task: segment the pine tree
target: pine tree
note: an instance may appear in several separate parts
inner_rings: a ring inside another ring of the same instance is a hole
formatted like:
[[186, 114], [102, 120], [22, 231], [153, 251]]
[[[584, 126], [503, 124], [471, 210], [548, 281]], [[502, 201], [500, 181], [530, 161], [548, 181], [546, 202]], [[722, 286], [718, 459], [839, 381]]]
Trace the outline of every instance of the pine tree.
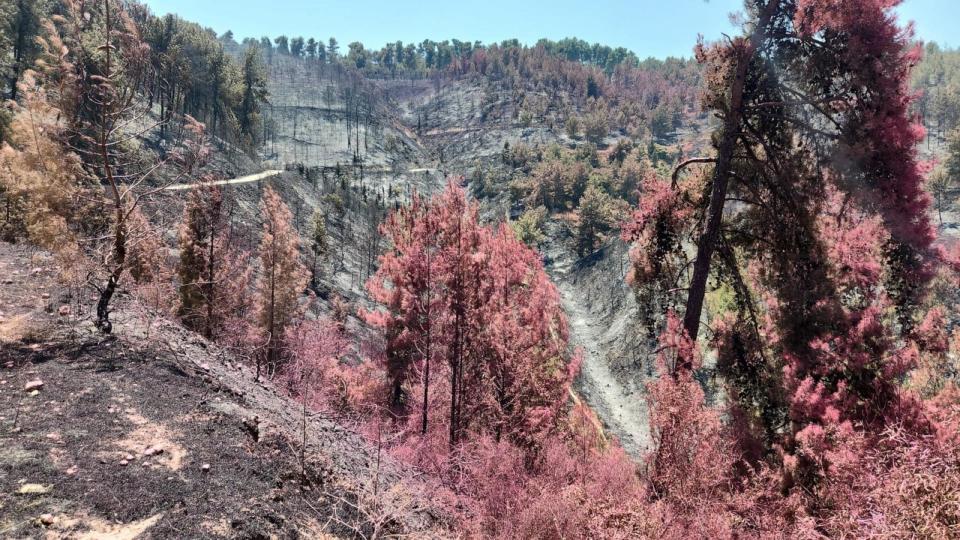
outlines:
[[180, 304], [177, 311], [185, 326], [201, 333], [208, 338], [212, 338], [219, 325], [213, 314], [219, 300], [219, 283], [225, 261], [223, 252], [225, 221], [222, 192], [217, 186], [201, 186], [190, 191], [179, 233], [180, 262], [178, 268]]
[[41, 52], [37, 39], [41, 33], [41, 16], [45, 15], [49, 8], [47, 0], [1, 0], [0, 5], [0, 15], [4, 15], [5, 26], [0, 33], [0, 57], [4, 58], [5, 63], [8, 53], [12, 58], [12, 62], [9, 68], [9, 72], [0, 74], [8, 78], [10, 100], [18, 99], [18, 84], [23, 73], [32, 67], [33, 63]]
[[590, 186], [585, 193], [578, 208], [579, 219], [576, 242], [577, 251], [582, 255], [589, 253], [595, 249], [601, 235], [611, 230], [615, 217], [614, 201], [610, 196], [595, 186]]
[[945, 163], [945, 171], [949, 182], [956, 186], [960, 184], [960, 127], [949, 133], [947, 140], [947, 157]]
[[77, 239], [73, 231], [81, 217], [77, 199], [81, 194], [78, 185], [85, 176], [79, 156], [71, 152], [64, 152], [60, 141], [55, 138], [63, 133], [64, 125], [57, 120], [58, 110], [50, 104], [43, 89], [39, 87], [33, 73], [28, 71], [21, 82], [22, 109], [18, 109], [11, 126], [9, 141], [0, 146], [0, 184], [3, 190], [3, 235], [9, 239], [24, 238], [53, 251], [76, 251]]
[[260, 50], [256, 47], [249, 47], [245, 53], [243, 66], [240, 107], [238, 113], [238, 121], [241, 134], [245, 136], [249, 145], [258, 141], [258, 136], [261, 119], [260, 114], [260, 104], [266, 100], [268, 95], [266, 80], [266, 75]]
[[946, 168], [942, 166], [938, 166], [930, 173], [927, 185], [930, 192], [934, 199], [934, 205], [938, 215], [939, 224], [943, 226], [943, 209], [947, 206], [949, 193], [951, 184], [951, 179], [947, 172]]
[[510, 224], [511, 228], [518, 239], [529, 247], [536, 249], [546, 239], [542, 229], [547, 215], [547, 209], [541, 206], [524, 212], [518, 219]]
[[336, 39], [331, 36], [328, 41], [327, 52], [327, 58], [330, 63], [336, 63], [339, 58], [339, 47], [338, 43]]
[[[452, 179], [444, 192], [427, 201], [415, 195], [410, 205], [391, 213], [381, 229], [393, 248], [381, 258], [380, 268], [367, 285], [372, 297], [386, 309], [364, 314], [369, 322], [386, 330], [386, 371], [391, 390], [390, 405], [398, 415], [411, 414], [410, 404], [420, 405], [415, 429], [424, 435], [431, 426], [445, 426], [450, 445], [456, 445], [469, 435], [481, 433], [504, 438], [531, 449], [555, 425], [578, 365], [566, 359], [567, 330], [557, 292], [544, 273], [538, 255], [519, 241], [505, 224], [495, 230], [479, 225], [478, 206], [467, 201], [464, 191]], [[437, 387], [446, 389], [446, 397], [436, 394]]]
[[[756, 434], [769, 450], [783, 449], [785, 484], [814, 485], [849, 441], [881, 432], [890, 421], [922, 428], [926, 425], [911, 397], [898, 391], [899, 380], [914, 362], [911, 328], [938, 255], [930, 246], [935, 235], [926, 213], [930, 203], [916, 149], [922, 130], [913, 124], [908, 76], [918, 53], [889, 12], [892, 2], [823, 0], [758, 0], [749, 2], [749, 19], [742, 37], [697, 49], [697, 57], [705, 66], [704, 105], [723, 120], [714, 136], [715, 156], [690, 158], [678, 165], [670, 181], [653, 181], [624, 237], [636, 241], [634, 277], [641, 282], [688, 283], [688, 287], [661, 288], [669, 297], [685, 291], [684, 331], [694, 343], [700, 329], [708, 278], [713, 275], [735, 292], [733, 312], [713, 322], [714, 345], [720, 349], [719, 367], [735, 385], [737, 405], [764, 424]], [[692, 241], [698, 247], [691, 273], [687, 273], [683, 246]], [[681, 357], [675, 378], [693, 369], [690, 357]], [[705, 165], [699, 174], [683, 174], [688, 168]], [[733, 198], [740, 204], [733, 210], [725, 205]]]
[[304, 38], [300, 37], [290, 39], [290, 54], [297, 58], [301, 57], [304, 53], [304, 49], [305, 45]]
[[276, 45], [276, 51], [280, 54], [286, 55], [290, 55], [289, 39], [286, 35], [282, 35], [275, 38], [274, 42]]
[[129, 242], [128, 254], [126, 263], [131, 277], [137, 284], [155, 284], [169, 279], [166, 257], [166, 249], [160, 233], [151, 223], [138, 206], [130, 213], [129, 218], [131, 235]]
[[[260, 206], [263, 223], [263, 231], [258, 251], [260, 270], [257, 282], [257, 320], [265, 342], [265, 351], [262, 356], [271, 375], [275, 373], [280, 363], [285, 332], [298, 314], [298, 297], [308, 283], [309, 275], [300, 261], [300, 237], [292, 225], [292, 213], [272, 187], [267, 186], [264, 191]], [[258, 355], [257, 372], [258, 379], [261, 369], [261, 361]]]
[[415, 371], [423, 371], [425, 379], [422, 417], [426, 418], [426, 407], [429, 402], [430, 368], [435, 349], [433, 342], [433, 324], [439, 318], [440, 278], [436, 270], [437, 233], [436, 222], [429, 215], [432, 209], [430, 203], [414, 193], [409, 205], [391, 213], [381, 227], [381, 231], [393, 248], [382, 256], [378, 271], [368, 282], [367, 287], [372, 297], [385, 306], [387, 311], [368, 314], [368, 321], [383, 328], [387, 336], [386, 369], [390, 391], [389, 406], [396, 411], [402, 411], [408, 398], [406, 387], [408, 380]]
[[141, 81], [149, 67], [147, 48], [129, 15], [116, 0], [104, 0], [88, 6], [72, 2], [66, 4], [64, 15], [56, 18], [56, 25], [47, 22], [47, 34], [43, 44], [45, 64], [51, 67], [45, 71], [44, 83], [66, 124], [62, 141], [80, 156], [87, 174], [96, 178], [103, 190], [103, 212], [111, 215], [106, 229], [95, 236], [98, 240], [85, 243], [93, 259], [100, 262], [95, 271], [98, 296], [96, 326], [104, 333], [111, 333], [110, 305], [127, 266], [128, 241], [132, 233], [129, 218], [144, 198], [156, 189], [138, 189], [154, 168], [126, 167], [135, 163], [135, 149], [124, 143], [144, 131], [121, 131], [120, 126], [127, 126], [143, 104], [135, 99]]

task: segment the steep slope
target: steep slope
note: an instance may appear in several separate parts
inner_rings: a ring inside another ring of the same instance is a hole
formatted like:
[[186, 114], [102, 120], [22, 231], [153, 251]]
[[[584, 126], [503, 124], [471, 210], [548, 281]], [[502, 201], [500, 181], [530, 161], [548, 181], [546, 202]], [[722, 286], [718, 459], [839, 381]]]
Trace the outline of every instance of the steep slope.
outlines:
[[[585, 356], [577, 387], [589, 405], [597, 412], [610, 434], [618, 439], [630, 455], [638, 459], [649, 444], [649, 433], [643, 384], [653, 373], [653, 361], [649, 356], [650, 347], [640, 337], [634, 297], [624, 280], [628, 263], [625, 244], [618, 241], [610, 242], [593, 254], [583, 258], [573, 250], [574, 239], [569, 224], [560, 219], [550, 219], [546, 225], [547, 239], [541, 249], [549, 274], [560, 290], [570, 325], [571, 343], [583, 348]], [[564, 133], [557, 110], [571, 100], [560, 94], [536, 121], [521, 121], [519, 104], [513, 91], [481, 78], [474, 77], [448, 81], [443, 84], [423, 84], [390, 93], [397, 99], [404, 121], [417, 127], [424, 145], [443, 160], [440, 167], [450, 174], [465, 176], [481, 202], [484, 216], [492, 222], [517, 217], [520, 210], [510, 197], [510, 179], [519, 174], [502, 163], [503, 148], [523, 145], [544, 147], [554, 144], [573, 147], [580, 143]]]
[[285, 56], [276, 55], [270, 60], [268, 81], [269, 99], [265, 107], [266, 135], [261, 154], [264, 162], [278, 168], [291, 164], [325, 167], [363, 167], [371, 173], [402, 172], [408, 169], [429, 166], [424, 150], [397, 119], [393, 108], [377, 86], [339, 65], [325, 65]]
[[55, 279], [53, 262], [46, 254], [0, 243], [0, 275], [6, 276], [0, 287], [0, 412], [0, 537], [41, 536], [45, 531], [55, 537], [171, 537], [314, 537], [324, 534], [350, 536], [392, 532], [432, 536], [443, 534], [428, 511], [429, 501], [407, 472], [350, 429], [320, 415], [305, 414], [296, 403], [282, 396], [268, 383], [255, 383], [251, 370], [232, 355], [127, 300], [115, 312], [115, 335], [105, 340], [94, 332], [87, 319], [87, 298], [74, 296]]
[[[572, 344], [583, 349], [584, 361], [576, 387], [598, 415], [609, 434], [617, 438], [628, 454], [638, 459], [650, 446], [649, 424], [644, 396], [644, 382], [652, 375], [651, 360], [646, 358], [647, 346], [639, 340], [635, 301], [621, 274], [626, 268], [626, 246], [620, 241], [612, 243], [586, 259], [579, 260], [568, 250], [564, 250], [561, 243], [554, 242], [547, 254], [550, 260], [547, 269], [561, 293], [563, 304], [568, 317]], [[553, 233], [560, 227], [552, 224]]]
[[[332, 215], [328, 194], [351, 195], [346, 214], [330, 232], [343, 251], [332, 265], [331, 287], [357, 304], [367, 302], [363, 285], [375, 262], [364, 243], [376, 235], [376, 212], [363, 194], [376, 193], [384, 201], [384, 209], [403, 202], [412, 189], [429, 194], [442, 185], [445, 176], [463, 176], [481, 203], [484, 219], [495, 222], [517, 217], [524, 208], [511, 198], [510, 181], [523, 174], [502, 162], [503, 150], [521, 145], [544, 148], [554, 144], [572, 149], [587, 142], [569, 137], [562, 119], [572, 111], [583, 111], [584, 100], [540, 83], [516, 86], [486, 76], [436, 77], [421, 80], [367, 79], [340, 66], [318, 65], [308, 60], [275, 56], [270, 71], [270, 105], [267, 109], [268, 136], [260, 154], [267, 168], [301, 168], [269, 181], [279, 186], [296, 214], [306, 216], [316, 207]], [[549, 271], [562, 292], [571, 327], [572, 341], [583, 346], [587, 355], [578, 387], [613, 435], [619, 438], [630, 454], [638, 458], [649, 442], [643, 384], [654, 372], [650, 346], [640, 335], [633, 295], [623, 280], [627, 266], [626, 249], [620, 242], [611, 242], [583, 260], [574, 250], [570, 222], [552, 219], [548, 239], [542, 250]], [[671, 145], [702, 138], [700, 125], [679, 131]], [[322, 182], [308, 181], [302, 169], [319, 168]], [[602, 142], [609, 147], [625, 135], [612, 131]], [[340, 192], [333, 184], [344, 175], [350, 188]], [[300, 231], [306, 233], [306, 217], [297, 220]], [[253, 194], [243, 196], [254, 205]]]

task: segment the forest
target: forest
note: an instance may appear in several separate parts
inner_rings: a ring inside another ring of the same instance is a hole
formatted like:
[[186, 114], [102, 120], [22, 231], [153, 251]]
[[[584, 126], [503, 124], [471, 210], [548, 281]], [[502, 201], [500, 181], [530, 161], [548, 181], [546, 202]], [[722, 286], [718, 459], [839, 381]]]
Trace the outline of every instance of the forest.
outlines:
[[[579, 40], [394, 42], [378, 49], [316, 36], [237, 37], [128, 0], [0, 0], [0, 385], [3, 395], [0, 449], [0, 537], [113, 537], [551, 538], [960, 538], [960, 245], [957, 235], [960, 186], [960, 51], [922, 40], [895, 12], [896, 0], [745, 0], [739, 34], [691, 44], [692, 58], [641, 59], [635, 52]], [[131, 432], [153, 439], [105, 450], [114, 434], [84, 414], [124, 411]], [[97, 394], [145, 395], [156, 396], [93, 402]], [[215, 444], [189, 434], [195, 423]]]

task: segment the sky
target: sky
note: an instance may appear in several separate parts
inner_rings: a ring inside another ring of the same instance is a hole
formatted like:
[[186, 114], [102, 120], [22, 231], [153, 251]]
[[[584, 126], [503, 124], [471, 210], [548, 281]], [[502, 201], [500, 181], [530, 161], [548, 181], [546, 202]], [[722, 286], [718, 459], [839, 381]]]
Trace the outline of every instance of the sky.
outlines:
[[[544, 37], [555, 40], [570, 36], [632, 50], [640, 57], [690, 56], [699, 32], [709, 40], [734, 31], [728, 15], [742, 9], [742, 0], [481, 0], [468, 1], [437, 0], [144, 0], [156, 14], [174, 13], [221, 33], [231, 29], [237, 38], [285, 35], [322, 38], [335, 37], [342, 46], [358, 40], [368, 48], [378, 49], [388, 42], [418, 43], [426, 39], [437, 41], [456, 38], [465, 41], [491, 43], [514, 37], [529, 45]], [[960, 23], [960, 0], [906, 0], [898, 9], [901, 20], [914, 20], [919, 39], [957, 46]]]

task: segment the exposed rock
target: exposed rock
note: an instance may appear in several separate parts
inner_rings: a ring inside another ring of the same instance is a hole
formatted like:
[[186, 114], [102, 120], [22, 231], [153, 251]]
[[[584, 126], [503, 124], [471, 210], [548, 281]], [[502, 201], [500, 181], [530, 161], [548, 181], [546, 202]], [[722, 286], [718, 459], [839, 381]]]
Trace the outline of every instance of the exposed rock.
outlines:
[[28, 392], [32, 392], [43, 388], [45, 383], [41, 380], [33, 380], [26, 383], [24, 387], [24, 391]]
[[31, 483], [25, 483], [18, 489], [17, 493], [21, 495], [37, 495], [46, 494], [50, 492], [50, 487], [39, 484]]

